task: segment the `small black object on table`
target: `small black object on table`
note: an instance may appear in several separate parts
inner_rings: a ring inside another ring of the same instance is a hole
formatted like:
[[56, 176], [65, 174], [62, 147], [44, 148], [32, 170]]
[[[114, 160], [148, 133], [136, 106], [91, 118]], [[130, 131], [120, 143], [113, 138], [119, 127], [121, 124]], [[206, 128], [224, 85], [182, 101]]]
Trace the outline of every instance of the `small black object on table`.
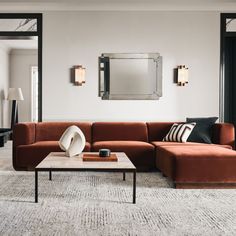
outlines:
[[110, 149], [99, 149], [99, 156], [102, 157], [109, 157], [111, 153]]

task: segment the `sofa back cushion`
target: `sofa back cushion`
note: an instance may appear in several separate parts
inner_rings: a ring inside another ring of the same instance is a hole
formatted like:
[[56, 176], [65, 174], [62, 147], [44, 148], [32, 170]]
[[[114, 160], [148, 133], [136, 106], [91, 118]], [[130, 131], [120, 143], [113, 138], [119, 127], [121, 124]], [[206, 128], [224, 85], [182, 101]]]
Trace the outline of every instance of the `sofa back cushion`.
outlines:
[[87, 142], [91, 143], [91, 123], [87, 122], [41, 122], [36, 124], [36, 129], [35, 134], [36, 138], [36, 142], [39, 141], [58, 141], [63, 133], [69, 126], [74, 125], [78, 126], [81, 129], [85, 136]]
[[[214, 144], [226, 145], [230, 145], [233, 149], [234, 148], [235, 138], [235, 133], [234, 126], [233, 124], [225, 123], [217, 123], [213, 125], [212, 130], [213, 133], [212, 138]], [[148, 134], [148, 136], [149, 142], [156, 141], [162, 141], [163, 139], [169, 131], [171, 127], [174, 123], [182, 123], [180, 122], [147, 122]]]
[[177, 122], [147, 122], [148, 134], [148, 138], [149, 142], [156, 141], [162, 141], [165, 136], [167, 135], [171, 128], [174, 123], [179, 123]]
[[226, 145], [230, 145], [234, 150], [235, 146], [235, 129], [233, 124], [227, 123], [215, 123], [213, 127], [213, 135], [212, 139], [213, 143], [217, 144]]
[[93, 123], [92, 128], [93, 142], [100, 141], [113, 141], [118, 140], [116, 141], [122, 140], [137, 141], [142, 141], [147, 142], [148, 140], [147, 127], [145, 123], [141, 122], [97, 122]]

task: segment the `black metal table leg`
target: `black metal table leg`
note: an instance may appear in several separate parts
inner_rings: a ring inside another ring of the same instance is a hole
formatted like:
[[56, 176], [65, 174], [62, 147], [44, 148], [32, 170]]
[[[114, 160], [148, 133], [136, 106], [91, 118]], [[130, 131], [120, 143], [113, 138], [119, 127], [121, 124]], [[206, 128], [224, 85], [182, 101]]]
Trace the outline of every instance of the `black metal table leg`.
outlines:
[[136, 169], [133, 173], [133, 204], [137, 203], [136, 202]]
[[52, 171], [50, 169], [49, 174], [49, 180], [52, 180]]
[[39, 202], [38, 201], [38, 172], [39, 171], [35, 170], [35, 203]]
[[126, 174], [127, 173], [123, 172], [123, 181], [127, 180], [126, 179]]

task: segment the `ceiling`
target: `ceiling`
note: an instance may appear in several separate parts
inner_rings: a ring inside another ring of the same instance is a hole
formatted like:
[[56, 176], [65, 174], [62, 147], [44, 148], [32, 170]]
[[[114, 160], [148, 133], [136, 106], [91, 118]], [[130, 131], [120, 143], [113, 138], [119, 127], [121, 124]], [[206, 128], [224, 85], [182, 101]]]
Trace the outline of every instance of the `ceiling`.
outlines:
[[97, 10], [95, 11], [104, 10], [119, 10], [123, 11], [132, 10], [145, 10], [149, 11], [156, 10], [171, 10], [176, 11], [180, 10], [197, 11], [195, 10], [204, 11], [221, 11], [236, 12], [236, 0], [0, 0], [0, 7], [1, 11], [11, 11], [15, 10], [26, 11], [31, 11], [35, 10], [40, 11], [57, 11], [92, 10]]

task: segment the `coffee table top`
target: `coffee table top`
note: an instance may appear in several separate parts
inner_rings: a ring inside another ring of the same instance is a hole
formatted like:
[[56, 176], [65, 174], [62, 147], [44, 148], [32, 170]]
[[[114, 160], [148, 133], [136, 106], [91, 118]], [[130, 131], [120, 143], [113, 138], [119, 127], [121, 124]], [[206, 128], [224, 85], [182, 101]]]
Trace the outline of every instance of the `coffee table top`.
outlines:
[[[51, 152], [48, 156], [37, 165], [35, 169], [43, 171], [43, 170], [47, 171], [48, 170], [83, 170], [100, 171], [98, 170], [110, 171], [108, 170], [117, 171], [121, 170], [130, 171], [135, 170], [136, 168], [129, 159], [124, 152], [114, 152], [117, 156], [118, 160], [117, 162], [93, 162], [83, 161], [82, 159], [82, 155], [86, 153], [87, 154], [92, 153], [90, 152], [85, 152], [73, 157], [69, 157], [65, 156], [65, 152]], [[94, 155], [97, 152], [93, 152]]]

